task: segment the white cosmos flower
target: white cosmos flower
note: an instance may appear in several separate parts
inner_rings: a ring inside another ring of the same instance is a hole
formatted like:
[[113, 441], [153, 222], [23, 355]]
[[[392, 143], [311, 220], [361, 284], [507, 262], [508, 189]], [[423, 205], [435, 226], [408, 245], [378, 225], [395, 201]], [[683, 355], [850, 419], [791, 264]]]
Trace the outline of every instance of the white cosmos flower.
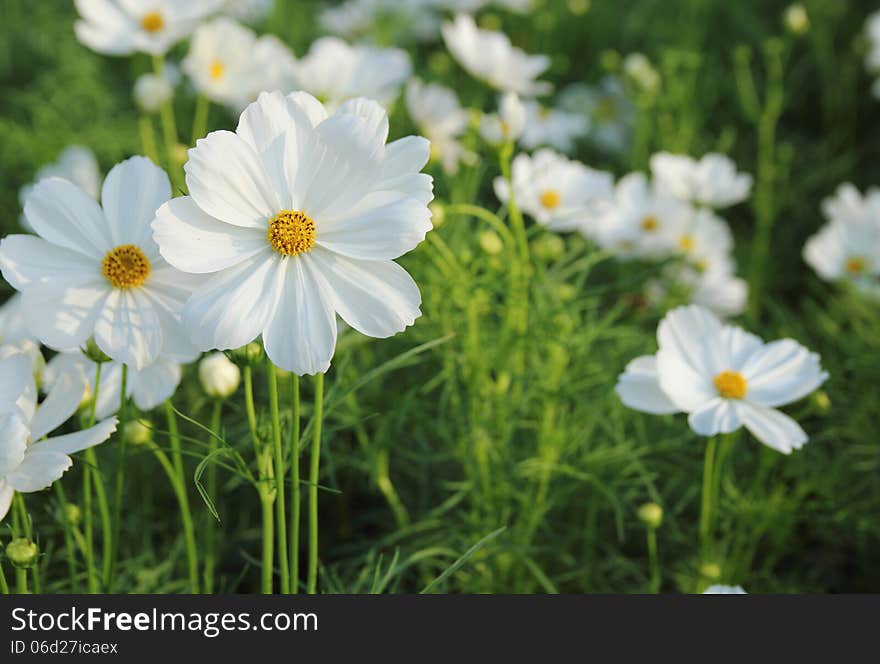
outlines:
[[808, 239], [803, 250], [804, 259], [823, 280], [830, 281], [847, 280], [866, 291], [875, 291], [880, 273], [880, 220], [873, 223], [869, 220], [837, 218], [824, 226], [819, 232]]
[[712, 585], [704, 590], [702, 594], [747, 594], [742, 586], [716, 585]]
[[[27, 198], [38, 181], [51, 177], [59, 177], [69, 181], [78, 186], [95, 199], [99, 199], [101, 184], [101, 175], [96, 157], [89, 148], [78, 145], [71, 145], [62, 150], [55, 162], [45, 165], [38, 170], [32, 183], [22, 186], [19, 191], [19, 201], [23, 210]], [[29, 231], [33, 231], [23, 214], [20, 219], [21, 226]]]
[[431, 156], [442, 163], [445, 171], [452, 174], [456, 173], [461, 161], [473, 160], [477, 156], [470, 154], [461, 144], [458, 139], [467, 129], [469, 122], [469, 113], [461, 107], [458, 97], [452, 89], [436, 84], [426, 84], [418, 79], [411, 79], [407, 85], [405, 96], [408, 112], [420, 131], [431, 143]]
[[507, 92], [501, 96], [499, 103], [499, 109], [497, 114], [493, 113], [483, 115], [479, 129], [480, 135], [489, 143], [496, 145], [519, 141], [526, 127], [527, 118], [525, 106], [516, 92]]
[[524, 131], [520, 139], [520, 143], [524, 148], [531, 150], [543, 146], [548, 146], [565, 153], [571, 153], [574, 149], [576, 141], [586, 135], [588, 128], [588, 121], [584, 115], [544, 106], [537, 102], [529, 100], [524, 102], [526, 118]]
[[572, 84], [560, 92], [558, 103], [563, 110], [584, 115], [587, 119], [589, 128], [587, 137], [595, 146], [604, 151], [616, 154], [622, 153], [629, 149], [635, 122], [635, 109], [625, 92], [624, 88], [619, 79], [613, 76], [607, 76], [596, 87], [578, 83]]
[[15, 492], [34, 492], [48, 487], [73, 465], [69, 455], [100, 443], [108, 439], [116, 429], [116, 418], [105, 420], [86, 430], [51, 438], [44, 438], [67, 420], [76, 410], [79, 404], [79, 388], [68, 381], [59, 381], [41, 404], [37, 405], [37, 392], [28, 359], [20, 354], [0, 360], [0, 520], [7, 513]]
[[278, 92], [264, 93], [242, 113], [236, 132], [218, 131], [197, 142], [185, 167], [190, 196], [173, 199], [158, 210], [153, 234], [165, 259], [180, 270], [212, 276], [188, 300], [182, 316], [196, 345], [202, 350], [239, 348], [262, 334], [267, 355], [280, 368], [304, 375], [327, 371], [336, 345], [336, 312], [355, 329], [369, 336], [384, 338], [401, 331], [420, 315], [420, 293], [413, 279], [393, 261], [419, 244], [432, 226], [427, 205], [433, 199], [431, 178], [420, 172], [429, 158], [429, 141], [419, 137], [407, 137], [387, 145], [388, 116], [376, 102], [357, 98], [345, 103], [331, 116], [317, 99], [299, 91], [287, 97]]
[[497, 90], [517, 93], [523, 96], [538, 96], [549, 93], [552, 89], [551, 83], [536, 80], [552, 63], [547, 55], [530, 55], [512, 45], [509, 38], [501, 32], [479, 29], [471, 16], [459, 13], [453, 22], [445, 22], [442, 27], [442, 34], [447, 47], [459, 64], [473, 76], [484, 81]]
[[325, 8], [319, 13], [318, 21], [327, 32], [349, 39], [368, 38], [379, 24], [384, 35], [390, 29], [393, 43], [409, 40], [424, 42], [435, 40], [438, 36], [441, 21], [436, 0], [348, 0], [340, 4]]
[[43, 378], [43, 373], [46, 367], [46, 363], [39, 344], [28, 338], [23, 338], [16, 341], [5, 343], [0, 346], [0, 359], [5, 359], [14, 355], [22, 355], [28, 358], [31, 363], [32, 374], [36, 383], [40, 384]]
[[300, 87], [323, 101], [332, 109], [346, 100], [359, 97], [371, 98], [386, 107], [395, 101], [412, 70], [410, 59], [406, 51], [399, 49], [383, 49], [367, 45], [351, 45], [336, 37], [324, 37], [313, 42], [308, 53], [296, 62], [296, 76]]
[[851, 183], [842, 183], [836, 190], [834, 194], [822, 201], [822, 212], [829, 221], [840, 219], [847, 222], [880, 220], [880, 189], [873, 187], [868, 189], [864, 195]]
[[0, 242], [0, 268], [5, 279], [23, 294], [22, 304], [28, 327], [42, 343], [58, 351], [82, 347], [91, 335], [106, 355], [139, 370], [156, 360], [161, 350], [169, 359], [192, 356], [193, 350], [179, 321], [179, 312], [195, 280], [171, 267], [162, 258], [150, 234], [150, 224], [159, 206], [171, 196], [167, 174], [145, 157], [133, 157], [117, 165], [109, 172], [102, 189], [103, 208], [82, 190], [64, 179], [52, 178], [39, 182], [26, 201], [25, 214], [38, 235], [9, 235]]
[[598, 225], [597, 240], [602, 247], [615, 252], [621, 258], [661, 258], [673, 253], [673, 236], [668, 230], [678, 227], [692, 218], [693, 210], [689, 205], [655, 190], [643, 173], [630, 173], [619, 180], [614, 192], [613, 203], [606, 208]]
[[269, 15], [275, 5], [275, 0], [223, 0], [220, 8], [220, 12], [237, 20], [247, 23], [255, 23], [264, 19]]
[[250, 101], [250, 91], [256, 74], [253, 57], [256, 43], [256, 35], [252, 30], [225, 16], [220, 16], [197, 27], [193, 36], [188, 54], [181, 63], [181, 67], [191, 80], [197, 92], [204, 95], [210, 100], [239, 111]]
[[[511, 171], [513, 192], [517, 204], [524, 212], [549, 229], [555, 231], [581, 230], [586, 233], [590, 233], [596, 218], [613, 195], [613, 179], [610, 174], [595, 170], [548, 149], [541, 149], [532, 156], [522, 153], [514, 158]], [[499, 176], [494, 182], [495, 193], [501, 201], [506, 203], [509, 199], [511, 183]]]
[[[126, 380], [126, 394], [142, 412], [150, 411], [172, 397], [180, 383], [182, 373], [181, 364], [172, 360], [161, 358], [141, 370], [129, 368]], [[88, 408], [97, 373], [97, 364], [77, 350], [58, 354], [49, 361], [43, 376], [43, 390], [51, 390], [61, 380], [68, 380], [80, 388], [80, 408]], [[122, 382], [122, 363], [110, 362], [101, 366], [101, 376], [96, 407], [96, 417], [105, 418], [117, 412], [120, 406]]]
[[706, 154], [699, 161], [687, 156], [661, 152], [652, 156], [650, 162], [652, 174], [658, 187], [662, 188], [681, 200], [700, 205], [716, 208], [728, 207], [747, 199], [751, 190], [753, 180], [751, 175], [737, 172], [734, 162], [724, 155], [713, 153]]
[[656, 355], [639, 357], [632, 361], [618, 380], [616, 391], [627, 407], [654, 414], [687, 412], [690, 427], [699, 435], [708, 436], [732, 432], [744, 426], [762, 443], [786, 455], [807, 443], [807, 435], [796, 422], [777, 408], [803, 398], [819, 387], [829, 376], [821, 369], [819, 356], [790, 338], [768, 343], [736, 326], [724, 325], [705, 308], [692, 305], [672, 309], [660, 323], [657, 333], [659, 349]]
[[79, 41], [93, 50], [106, 55], [128, 55], [138, 51], [158, 56], [164, 55], [174, 44], [190, 35], [199, 23], [218, 8], [221, 0], [74, 0], [80, 19], [75, 24], [75, 32]]

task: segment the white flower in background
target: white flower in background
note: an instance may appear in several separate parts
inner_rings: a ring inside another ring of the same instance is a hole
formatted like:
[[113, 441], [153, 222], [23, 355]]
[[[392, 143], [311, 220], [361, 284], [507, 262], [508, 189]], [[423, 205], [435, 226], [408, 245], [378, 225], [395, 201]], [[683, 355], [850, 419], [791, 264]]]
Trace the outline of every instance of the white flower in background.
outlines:
[[192, 355], [193, 350], [180, 323], [179, 312], [195, 281], [165, 263], [150, 235], [150, 224], [159, 205], [170, 198], [170, 184], [166, 173], [145, 157], [133, 157], [115, 166], [102, 184], [102, 208], [80, 188], [57, 177], [40, 181], [25, 201], [25, 216], [38, 235], [9, 235], [0, 242], [0, 268], [5, 279], [23, 295], [22, 304], [28, 327], [42, 343], [56, 350], [71, 350], [83, 346], [92, 335], [103, 353], [138, 370], [155, 361], [162, 350], [168, 358]]
[[228, 359], [223, 352], [214, 352], [203, 358], [200, 362], [198, 368], [199, 379], [203, 389], [208, 396], [216, 398], [226, 398], [235, 392], [240, 382], [240, 368]]
[[0, 359], [5, 359], [14, 355], [22, 355], [29, 359], [34, 380], [37, 384], [41, 383], [46, 364], [39, 344], [30, 339], [25, 338], [10, 342], [0, 345]]
[[717, 585], [713, 585], [705, 589], [702, 594], [747, 594], [742, 586]]
[[220, 9], [221, 13], [234, 19], [247, 23], [256, 23], [268, 17], [274, 7], [275, 0], [223, 0]]
[[37, 405], [37, 392], [28, 358], [21, 355], [14, 355], [0, 361], [0, 520], [7, 514], [15, 492], [33, 492], [47, 488], [73, 464], [69, 455], [106, 441], [116, 429], [116, 419], [105, 420], [91, 428], [71, 434], [43, 439], [67, 420], [76, 410], [79, 404], [79, 388], [68, 381], [59, 381], [41, 404]]
[[728, 255], [733, 249], [733, 235], [727, 222], [712, 211], [703, 208], [692, 210], [690, 215], [684, 215], [670, 218], [665, 225], [664, 231], [667, 235], [672, 253], [679, 253], [689, 262], [702, 269], [707, 269], [714, 261], [715, 257]]
[[398, 96], [403, 85], [410, 76], [412, 69], [409, 55], [402, 49], [383, 49], [365, 45], [351, 45], [335, 37], [324, 37], [313, 42], [307, 54], [296, 62], [296, 74], [298, 83], [302, 88], [320, 99], [332, 109], [348, 99], [363, 97], [373, 99], [385, 106], [392, 104]]
[[482, 116], [479, 131], [484, 140], [494, 145], [499, 145], [509, 142], [515, 142], [521, 138], [526, 127], [526, 110], [518, 94], [509, 91], [500, 97], [498, 114], [486, 114]]
[[864, 195], [849, 182], [840, 185], [833, 196], [824, 200], [822, 204], [823, 213], [829, 221], [819, 231], [806, 242], [803, 253], [805, 261], [826, 281], [847, 280], [864, 292], [872, 294], [880, 294], [880, 190], [871, 187]]
[[[101, 187], [101, 175], [96, 157], [89, 148], [77, 145], [72, 145], [67, 147], [60, 153], [56, 162], [45, 165], [38, 170], [32, 183], [22, 186], [19, 191], [19, 203], [24, 209], [25, 201], [38, 181], [51, 177], [58, 177], [69, 181], [81, 188], [93, 198], [98, 199]], [[20, 219], [22, 227], [29, 231], [33, 231], [23, 214]]]
[[296, 88], [296, 60], [291, 50], [279, 39], [273, 35], [267, 34], [258, 38], [254, 47], [253, 56], [253, 78], [249, 86], [250, 94], [248, 102], [252, 102], [258, 97], [260, 92], [277, 90], [288, 91]]
[[644, 92], [651, 93], [655, 93], [659, 90], [661, 83], [661, 78], [659, 73], [653, 66], [648, 58], [643, 53], [631, 53], [624, 58], [623, 65], [623, 72]]
[[[866, 32], [869, 48], [866, 58], [866, 66], [869, 72], [873, 75], [880, 73], [880, 10], [870, 15], [866, 22]], [[880, 78], [872, 85], [872, 92], [875, 97], [880, 98]]]
[[471, 16], [459, 13], [453, 22], [445, 22], [442, 27], [442, 34], [447, 47], [459, 64], [473, 76], [484, 81], [497, 90], [517, 93], [526, 97], [545, 95], [553, 89], [550, 83], [536, 80], [552, 63], [547, 55], [530, 55], [512, 45], [508, 37], [501, 32], [479, 29]]
[[746, 282], [735, 274], [735, 266], [729, 257], [726, 262], [730, 265], [712, 268], [693, 274], [691, 284], [691, 303], [704, 306], [720, 317], [726, 318], [740, 315], [745, 311], [748, 303], [748, 286]]
[[461, 107], [458, 97], [452, 89], [436, 84], [426, 84], [418, 79], [411, 79], [407, 85], [405, 96], [408, 112], [420, 131], [431, 142], [431, 157], [441, 162], [445, 171], [451, 174], [457, 173], [461, 161], [472, 161], [477, 156], [467, 152], [458, 139], [467, 129], [469, 122], [469, 113]]
[[534, 4], [535, 0], [422, 0], [440, 8], [455, 12], [461, 12], [474, 13], [482, 9], [492, 6], [499, 7], [517, 13], [525, 13], [532, 9]]
[[166, 62], [160, 74], [152, 73], [146, 73], [141, 75], [136, 79], [133, 90], [133, 95], [136, 103], [140, 110], [147, 113], [157, 113], [162, 105], [170, 101], [174, 94], [174, 88], [180, 80], [180, 73], [177, 67], [170, 62]]
[[588, 121], [588, 139], [598, 148], [609, 153], [620, 154], [629, 149], [635, 122], [635, 111], [632, 103], [626, 95], [624, 88], [617, 77], [607, 76], [596, 87], [578, 83], [570, 85], [559, 94], [558, 103], [563, 110], [583, 115]]
[[[580, 230], [586, 234], [590, 233], [597, 217], [613, 196], [613, 179], [610, 174], [595, 170], [548, 149], [541, 149], [532, 156], [520, 154], [513, 160], [511, 173], [514, 197], [519, 208], [552, 231], [565, 231]], [[499, 199], [506, 203], [509, 199], [511, 183], [501, 176], [494, 181], [495, 192]]]
[[693, 211], [689, 205], [655, 190], [643, 173], [632, 173], [621, 178], [615, 189], [612, 204], [606, 208], [598, 227], [597, 240], [601, 246], [616, 253], [621, 258], [661, 258], [674, 253], [674, 235], [669, 231], [692, 218]]
[[257, 38], [252, 30], [225, 16], [221, 16], [199, 26], [191, 40], [189, 52], [181, 64], [182, 69], [190, 78], [197, 92], [205, 96], [210, 100], [238, 111], [250, 102], [250, 90], [256, 74], [253, 57]]
[[748, 198], [752, 185], [752, 176], [744, 173], [738, 173], [732, 160], [722, 154], [710, 153], [697, 160], [687, 156], [661, 152], [652, 156], [650, 161], [651, 171], [658, 187], [662, 188], [681, 200], [704, 206], [715, 208], [724, 208], [743, 201]]
[[96, 52], [108, 55], [128, 55], [138, 51], [161, 57], [177, 42], [189, 36], [199, 23], [218, 8], [221, 0], [74, 0], [80, 19], [75, 24], [74, 28], [79, 41]]
[[[180, 383], [182, 372], [181, 366], [177, 361], [162, 358], [142, 369], [129, 368], [126, 379], [126, 394], [142, 412], [150, 411], [172, 397]], [[49, 361], [43, 376], [44, 390], [51, 390], [61, 380], [68, 380], [80, 388], [79, 408], [88, 409], [97, 374], [97, 364], [77, 350], [58, 354]], [[102, 365], [96, 412], [97, 418], [105, 418], [117, 412], [120, 406], [122, 383], [122, 363], [109, 362]]]
[[28, 329], [25, 318], [20, 294], [17, 293], [12, 296], [2, 305], [0, 305], [0, 344], [9, 344], [24, 340], [31, 340], [33, 336]]
[[441, 20], [436, 0], [348, 0], [340, 4], [325, 8], [320, 13], [318, 19], [323, 29], [332, 34], [349, 39], [371, 38], [376, 31], [393, 43], [409, 40], [421, 42], [433, 41], [439, 36]]
[[361, 333], [380, 339], [401, 332], [420, 315], [421, 297], [416, 283], [394, 260], [416, 247], [432, 227], [428, 204], [433, 198], [431, 178], [420, 172], [430, 156], [428, 140], [410, 136], [387, 145], [388, 114], [375, 102], [358, 98], [345, 103], [331, 116], [317, 99], [299, 91], [286, 97], [277, 92], [263, 94], [243, 112], [236, 132], [216, 131], [197, 142], [185, 167], [190, 196], [173, 199], [158, 209], [153, 234], [165, 259], [181, 270], [211, 276], [188, 300], [182, 316], [193, 339], [201, 350], [240, 348], [261, 334], [267, 355], [280, 368], [304, 375], [327, 371], [334, 353], [337, 331], [336, 314]]
[[526, 118], [524, 131], [520, 139], [520, 144], [529, 151], [544, 145], [565, 153], [573, 152], [576, 141], [586, 135], [589, 127], [586, 117], [582, 115], [544, 106], [535, 101], [529, 100], [524, 102]]
[[639, 357], [631, 362], [619, 379], [615, 389], [625, 405], [634, 409], [655, 414], [688, 413], [690, 429], [703, 436], [730, 433], [744, 426], [762, 443], [786, 455], [807, 443], [807, 435], [796, 422], [777, 408], [803, 398], [819, 387], [829, 376], [821, 369], [819, 356], [790, 338], [768, 343], [736, 326], [724, 325], [705, 308], [693, 305], [671, 310], [659, 325], [657, 335], [659, 349], [656, 355]]

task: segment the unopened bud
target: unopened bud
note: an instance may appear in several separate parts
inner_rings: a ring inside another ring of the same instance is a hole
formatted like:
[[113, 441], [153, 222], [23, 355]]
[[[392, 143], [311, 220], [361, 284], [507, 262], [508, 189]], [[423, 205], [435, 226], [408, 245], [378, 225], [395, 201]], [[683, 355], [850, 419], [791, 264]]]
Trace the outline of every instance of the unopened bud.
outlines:
[[239, 367], [229, 360], [223, 352], [215, 352], [208, 355], [199, 362], [198, 374], [201, 385], [207, 395], [216, 398], [225, 398], [233, 394], [238, 387], [241, 373]]
[[663, 517], [663, 510], [658, 504], [651, 502], [642, 505], [638, 511], [638, 517], [648, 528], [655, 529], [661, 525]]
[[37, 560], [39, 555], [39, 549], [36, 543], [28, 538], [15, 538], [6, 547], [6, 555], [15, 567], [22, 569], [33, 567]]
[[103, 364], [113, 361], [110, 357], [102, 351], [95, 341], [93, 337], [90, 337], [87, 341], [85, 346], [82, 350], [85, 356], [89, 359], [98, 364]]
[[719, 564], [712, 562], [702, 563], [700, 570], [701, 576], [708, 580], [716, 580], [720, 578], [722, 571]]
[[141, 445], [148, 444], [152, 439], [152, 429], [148, 421], [143, 419], [139, 419], [130, 421], [126, 423], [123, 432], [126, 441], [133, 445]]
[[263, 358], [263, 350], [261, 345], [257, 342], [252, 342], [242, 347], [231, 351], [230, 356], [235, 363], [241, 366], [252, 366], [258, 363]]
[[503, 251], [504, 245], [500, 236], [495, 232], [491, 230], [480, 232], [479, 237], [479, 243], [484, 252], [489, 255], [498, 255]]

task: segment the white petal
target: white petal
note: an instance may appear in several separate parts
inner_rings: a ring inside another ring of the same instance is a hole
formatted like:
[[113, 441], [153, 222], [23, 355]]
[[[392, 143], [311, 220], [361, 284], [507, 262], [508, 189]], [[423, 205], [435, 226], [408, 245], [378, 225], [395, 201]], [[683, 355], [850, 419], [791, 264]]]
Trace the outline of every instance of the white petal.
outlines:
[[255, 339], [266, 326], [275, 310], [284, 276], [281, 256], [268, 249], [250, 259], [216, 274], [195, 292], [184, 308], [183, 320], [195, 345], [202, 350], [238, 348]]
[[146, 157], [134, 156], [114, 166], [105, 178], [101, 195], [101, 202], [114, 246], [118, 245], [131, 244], [142, 247], [150, 234], [150, 225], [159, 207], [171, 198], [171, 186], [167, 173]]
[[17, 401], [33, 382], [32, 368], [31, 363], [27, 356], [19, 352], [9, 357], [0, 360], [0, 413], [7, 413], [15, 410]]
[[720, 321], [709, 311], [702, 307], [692, 305], [675, 308], [667, 314], [658, 326], [657, 336], [659, 347], [675, 353], [686, 362], [698, 373], [713, 375], [728, 368], [711, 366], [712, 347], [717, 346], [722, 328]]
[[267, 355], [277, 366], [300, 375], [326, 372], [330, 365], [335, 348], [337, 332], [335, 313], [333, 309], [330, 296], [320, 277], [315, 276], [308, 253], [288, 260], [283, 291], [274, 314], [263, 333], [263, 339]]
[[365, 134], [368, 138], [367, 143], [372, 145], [371, 151], [375, 153], [381, 153], [389, 135], [389, 123], [387, 111], [381, 105], [375, 101], [363, 98], [356, 98], [347, 101], [340, 105], [335, 114], [340, 115], [348, 114], [362, 118], [365, 122]]
[[31, 439], [37, 441], [52, 432], [71, 417], [77, 410], [82, 400], [83, 392], [83, 384], [70, 375], [64, 375], [55, 381], [46, 398], [37, 409], [31, 421]]
[[305, 113], [309, 120], [312, 127], [315, 127], [322, 122], [328, 117], [327, 112], [322, 103], [313, 96], [303, 91], [296, 91], [289, 94], [287, 98], [299, 107]]
[[642, 356], [631, 361], [619, 378], [615, 390], [627, 407], [644, 412], [655, 414], [668, 414], [681, 411], [661, 389], [657, 373], [656, 358], [652, 356]]
[[661, 389], [680, 410], [687, 412], [691, 412], [698, 409], [718, 395], [711, 382], [705, 375], [694, 370], [692, 366], [680, 357], [677, 353], [661, 348], [656, 355], [659, 380]]
[[161, 255], [173, 266], [183, 271], [193, 273], [211, 273], [234, 266], [253, 256], [267, 246], [266, 229], [244, 228], [221, 222], [202, 211], [189, 196], [172, 199], [160, 207], [153, 224], [154, 238], [159, 247]]
[[15, 492], [12, 486], [8, 484], [4, 478], [0, 476], [0, 522], [5, 517], [8, 512], [14, 497]]
[[100, 263], [93, 258], [73, 250], [64, 248], [32, 235], [9, 235], [0, 242], [0, 267], [6, 280], [16, 289], [22, 290], [35, 283], [52, 280], [62, 283], [80, 283], [94, 278], [100, 271]]
[[44, 344], [55, 350], [71, 350], [82, 346], [94, 331], [97, 319], [111, 291], [108, 283], [101, 276], [94, 281], [79, 285], [66, 286], [55, 282], [49, 282], [31, 287], [23, 295], [22, 303], [28, 326]]
[[23, 461], [27, 446], [29, 431], [24, 417], [19, 412], [13, 412], [0, 415], [0, 478], [15, 470]]
[[114, 246], [103, 212], [97, 202], [83, 190], [66, 180], [54, 177], [50, 177], [37, 183], [27, 197], [24, 210], [25, 216], [36, 233], [51, 243], [102, 260], [107, 252]]
[[740, 427], [742, 423], [737, 403], [731, 400], [716, 397], [691, 413], [688, 419], [689, 424], [693, 431], [704, 436], [711, 436], [721, 433], [731, 433]]
[[157, 314], [148, 297], [138, 289], [112, 290], [95, 324], [94, 337], [99, 348], [113, 359], [136, 369], [140, 369], [156, 360], [162, 348], [163, 340], [162, 328]]
[[250, 144], [234, 133], [227, 131], [215, 131], [203, 139], [199, 139], [195, 148], [189, 150], [189, 159], [185, 166], [187, 186], [194, 201], [207, 214], [223, 222], [247, 228], [265, 228], [267, 219], [275, 215], [280, 209], [278, 196], [258, 154]]
[[159, 360], [138, 372], [136, 378], [133, 382], [133, 397], [136, 405], [142, 411], [150, 411], [168, 399], [172, 397], [180, 382], [181, 376], [181, 366], [176, 363]]
[[27, 454], [49, 452], [67, 455], [76, 453], [106, 441], [116, 430], [118, 422], [116, 417], [103, 420], [91, 428], [73, 433], [51, 438], [32, 444], [29, 448]]
[[34, 492], [47, 488], [64, 474], [72, 465], [72, 460], [65, 454], [49, 451], [35, 451], [29, 450], [24, 459], [17, 469], [6, 477], [8, 483], [16, 490], [20, 492]]
[[744, 425], [760, 442], [784, 454], [789, 454], [792, 450], [799, 449], [807, 442], [808, 437], [801, 427], [791, 418], [785, 414], [774, 409], [743, 401], [738, 405]]
[[747, 381], [748, 389], [747, 396], [748, 400], [765, 406], [774, 407], [794, 402], [815, 390], [829, 377], [821, 368], [819, 356], [790, 338], [768, 343], [750, 355], [743, 365], [742, 372]]
[[412, 278], [402, 267], [391, 261], [364, 261], [347, 258], [316, 247], [308, 254], [308, 258], [314, 261], [314, 266], [329, 286], [332, 294], [334, 308], [347, 323], [365, 335], [377, 338], [386, 338], [404, 330], [420, 316], [421, 296], [418, 287]]

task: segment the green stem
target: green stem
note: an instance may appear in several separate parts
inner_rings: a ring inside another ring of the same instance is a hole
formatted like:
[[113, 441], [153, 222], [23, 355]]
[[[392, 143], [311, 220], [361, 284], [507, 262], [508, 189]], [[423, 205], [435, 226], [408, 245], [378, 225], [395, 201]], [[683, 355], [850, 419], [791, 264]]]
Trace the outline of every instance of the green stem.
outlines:
[[262, 533], [262, 593], [271, 595], [273, 591], [273, 534], [274, 522], [273, 501], [269, 492], [263, 491], [261, 495], [262, 517], [263, 524]]
[[107, 593], [112, 593], [116, 568], [116, 562], [118, 555], [122, 516], [122, 503], [124, 483], [125, 460], [127, 443], [125, 433], [125, 428], [128, 414], [127, 410], [128, 366], [123, 364], [122, 369], [118, 432], [120, 432], [118, 450], [113, 508], [113, 533], [109, 557], [105, 560], [104, 571], [104, 582]]
[[[205, 532], [204, 553], [205, 558], [203, 587], [206, 594], [213, 594], [214, 582], [216, 547], [216, 519], [209, 514]], [[217, 436], [219, 436], [220, 424], [223, 401], [217, 398], [213, 403], [211, 422], [211, 431], [214, 435], [209, 437], [209, 444], [208, 453], [209, 457], [217, 451]], [[215, 464], [211, 463], [208, 467], [207, 472], [208, 495], [216, 507], [218, 499], [217, 486], [217, 470]]]
[[159, 164], [161, 163], [155, 137], [155, 133], [152, 119], [148, 116], [144, 115], [139, 118], [139, 131], [142, 145], [144, 152], [154, 163]]
[[318, 552], [318, 488], [321, 446], [323, 410], [324, 375], [319, 373], [315, 377], [314, 417], [308, 493], [309, 499], [309, 552], [307, 582], [307, 592], [315, 595], [317, 586]]
[[[175, 150], [178, 144], [178, 133], [174, 114], [173, 99], [163, 101], [160, 107], [160, 115], [166, 158], [166, 165], [171, 181], [179, 188], [183, 189], [180, 178], [180, 166], [175, 157]], [[153, 62], [154, 70], [157, 76], [164, 76], [165, 61], [161, 56], [153, 56]]]
[[707, 443], [704, 460], [700, 525], [700, 546], [702, 562], [706, 562], [711, 544], [710, 540], [712, 529], [712, 513], [713, 507], [712, 494], [714, 471], [714, 462], [717, 444], [717, 437], [711, 437]]
[[271, 459], [260, 449], [253, 393], [253, 374], [251, 365], [246, 365], [243, 370], [245, 402], [245, 407], [258, 467], [258, 491], [261, 503], [262, 525], [262, 578], [261, 593], [266, 594], [272, 594], [273, 586], [273, 561], [274, 515], [272, 503], [274, 499], [272, 482], [272, 468]]
[[64, 530], [65, 549], [67, 558], [71, 593], [77, 593], [76, 564], [76, 560], [75, 549], [72, 532], [72, 525], [69, 518], [68, 502], [61, 482], [57, 481], [53, 483], [61, 512], [61, 517]]
[[280, 573], [280, 594], [290, 594], [290, 582], [287, 534], [287, 521], [283, 465], [284, 461], [280, 419], [277, 379], [277, 370], [267, 355], [266, 365], [268, 381], [270, 409], [272, 422], [274, 461], [276, 525], [278, 556], [278, 565]]
[[[97, 456], [93, 447], [89, 447], [85, 451], [86, 464], [84, 469], [83, 478], [84, 531], [85, 547], [84, 553], [87, 576], [87, 589], [89, 594], [95, 594], [99, 591], [97, 571], [95, 565], [93, 539], [92, 488], [93, 480], [97, 491], [97, 486], [101, 487], [99, 494], [99, 504], [102, 496], [106, 504], [106, 496], [103, 490], [103, 483], [97, 472]], [[96, 415], [96, 407], [102, 371], [102, 363], [96, 363], [95, 381], [90, 401], [87, 428], [94, 426]], [[101, 529], [105, 546], [104, 559], [108, 558], [108, 552], [110, 531]]]
[[179, 488], [178, 497], [187, 555], [189, 580], [191, 593], [197, 594], [199, 585], [198, 559], [196, 541], [189, 501], [182, 456], [181, 444], [176, 415], [170, 400], [166, 400], [165, 409], [171, 449], [171, 457]]
[[192, 129], [190, 145], [195, 145], [197, 139], [203, 136], [206, 132], [210, 101], [202, 93], [197, 96]]
[[8, 595], [10, 593], [4, 569], [2, 563], [0, 563], [0, 594]]
[[661, 579], [657, 548], [656, 529], [649, 527], [646, 529], [647, 543], [649, 556], [651, 575], [650, 592], [653, 594], [658, 594], [660, 589]]
[[300, 489], [300, 425], [301, 413], [299, 376], [293, 373], [292, 377], [291, 430], [290, 464], [291, 472], [290, 498], [291, 506], [289, 537], [289, 570], [291, 575], [290, 586], [291, 591], [295, 593], [299, 592], [299, 546], [300, 514], [301, 509], [300, 500], [301, 496]]

